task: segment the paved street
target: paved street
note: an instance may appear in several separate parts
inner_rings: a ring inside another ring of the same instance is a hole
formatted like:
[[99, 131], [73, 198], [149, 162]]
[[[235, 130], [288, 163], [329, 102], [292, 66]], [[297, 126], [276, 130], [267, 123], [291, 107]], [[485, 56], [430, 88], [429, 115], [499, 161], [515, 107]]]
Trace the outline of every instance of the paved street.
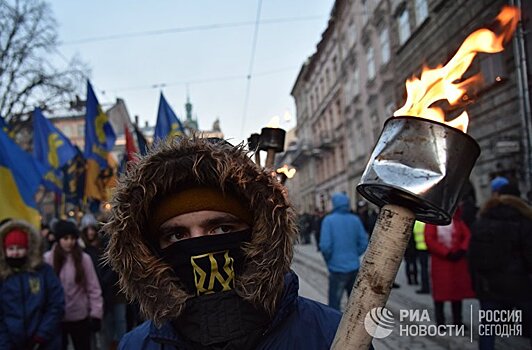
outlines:
[[[478, 349], [478, 323], [477, 314], [479, 306], [477, 301], [473, 299], [466, 299], [463, 304], [463, 320], [466, 326], [465, 336], [461, 337], [421, 336], [400, 336], [399, 331], [399, 322], [396, 323], [396, 327], [389, 337], [382, 339], [375, 339], [373, 343], [376, 350], [399, 349], [433, 349], [437, 350], [444, 349]], [[314, 244], [310, 245], [296, 245], [293, 268], [300, 278], [300, 294], [304, 296], [326, 304], [328, 283], [326, 266], [321, 255]], [[392, 311], [397, 321], [399, 317], [399, 310], [424, 310], [428, 310], [431, 321], [433, 317], [433, 303], [431, 295], [420, 295], [415, 293], [419, 286], [409, 286], [402, 266], [395, 281], [402, 286], [398, 289], [393, 289], [386, 307]], [[497, 339], [496, 350], [524, 350], [530, 348], [526, 339], [518, 337]], [[428, 324], [425, 322], [410, 322], [402, 321], [400, 325]], [[447, 305], [446, 314], [447, 319], [451, 318], [449, 305]], [[471, 327], [471, 308], [473, 312], [473, 327]], [[471, 330], [474, 334], [471, 339]]]

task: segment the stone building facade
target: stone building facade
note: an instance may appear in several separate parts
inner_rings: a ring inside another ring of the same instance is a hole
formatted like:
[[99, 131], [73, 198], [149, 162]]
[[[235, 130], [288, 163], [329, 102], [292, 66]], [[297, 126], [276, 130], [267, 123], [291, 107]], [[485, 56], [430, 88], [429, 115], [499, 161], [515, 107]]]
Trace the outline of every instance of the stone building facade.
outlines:
[[[326, 208], [331, 192], [346, 191], [353, 200], [360, 198], [355, 189], [384, 123], [405, 101], [405, 80], [414, 75], [419, 76], [424, 65], [431, 67], [447, 63], [467, 36], [476, 29], [490, 25], [502, 7], [510, 2], [501, 0], [453, 0], [335, 0], [329, 21], [315, 52], [303, 65], [292, 89], [296, 106], [298, 146], [294, 159], [302, 185], [294, 199], [297, 205], [306, 209], [315, 206]], [[532, 121], [530, 114], [530, 89], [528, 79], [532, 42], [532, 36], [523, 34], [531, 31], [530, 21], [532, 4], [515, 0], [511, 3], [521, 7], [523, 32], [518, 30], [503, 52], [496, 54], [479, 54], [467, 74], [482, 72], [484, 79], [478, 88], [467, 96], [466, 107], [470, 117], [469, 134], [479, 142], [482, 153], [472, 173], [471, 181], [476, 191], [479, 205], [490, 195], [489, 182], [494, 176], [504, 175], [519, 183], [523, 193], [530, 190], [532, 165], [531, 154]]]
[[394, 66], [391, 43], [393, 35], [389, 1], [354, 1], [343, 0], [335, 2], [329, 22], [316, 51], [302, 67], [292, 90], [296, 105], [297, 119], [298, 152], [295, 158], [295, 165], [304, 185], [299, 192], [301, 196], [293, 200], [306, 210], [313, 208], [328, 209], [331, 193], [341, 191], [348, 193], [353, 200], [359, 198], [355, 188], [365, 167], [370, 152], [385, 120], [394, 108], [393, 81]]
[[[530, 123], [530, 113], [523, 110], [522, 105], [530, 98], [520, 95], [524, 90], [520, 84], [519, 72], [531, 63], [525, 58], [531, 56], [525, 52], [518, 53], [516, 49], [521, 39], [528, 40], [528, 48], [532, 47], [532, 42], [530, 36], [526, 39], [518, 30], [513, 40], [507, 43], [503, 52], [495, 54], [479, 54], [466, 74], [482, 73], [483, 81], [474, 92], [467, 95], [466, 107], [470, 120], [468, 132], [481, 146], [481, 154], [471, 175], [471, 181], [476, 191], [479, 204], [485, 201], [490, 195], [489, 183], [494, 176], [503, 175], [518, 183], [524, 192], [530, 191], [530, 150], [528, 145], [531, 129], [526, 125]], [[403, 100], [404, 82], [411, 74], [419, 75], [423, 64], [433, 67], [447, 62], [470, 33], [480, 28], [490, 26], [501, 9], [508, 1], [479, 0], [475, 1], [460, 0], [454, 1], [433, 0], [428, 2], [426, 8], [420, 8], [417, 0], [411, 0], [406, 2], [394, 1], [391, 10], [397, 19], [408, 17], [408, 21], [396, 20], [397, 32], [405, 34], [397, 44], [395, 91], [397, 101]], [[530, 28], [530, 7], [523, 6], [523, 25]]]

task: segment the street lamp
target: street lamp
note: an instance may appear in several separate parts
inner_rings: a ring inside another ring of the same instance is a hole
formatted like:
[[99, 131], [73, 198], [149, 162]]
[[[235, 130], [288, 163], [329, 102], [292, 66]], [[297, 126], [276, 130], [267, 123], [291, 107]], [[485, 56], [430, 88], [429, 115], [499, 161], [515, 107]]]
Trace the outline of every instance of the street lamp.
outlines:
[[277, 176], [280, 182], [284, 185], [287, 179], [292, 179], [296, 172], [296, 169], [285, 164], [283, 167], [279, 168], [276, 170]]

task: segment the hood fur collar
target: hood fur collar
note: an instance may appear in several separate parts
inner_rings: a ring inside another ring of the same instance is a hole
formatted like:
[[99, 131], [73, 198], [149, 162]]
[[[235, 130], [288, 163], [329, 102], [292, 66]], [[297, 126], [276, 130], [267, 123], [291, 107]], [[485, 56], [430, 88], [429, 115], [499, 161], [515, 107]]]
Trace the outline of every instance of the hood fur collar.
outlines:
[[34, 270], [43, 263], [42, 256], [41, 238], [38, 232], [27, 222], [20, 220], [10, 220], [2, 225], [0, 228], [0, 279], [3, 280], [15, 272], [6, 262], [4, 246], [4, 239], [7, 234], [14, 229], [17, 228], [27, 233], [29, 238], [28, 243], [29, 243], [27, 259], [26, 263], [21, 268], [21, 270]]
[[110, 239], [105, 258], [119, 274], [119, 282], [122, 289], [129, 298], [139, 302], [142, 314], [159, 325], [180, 315], [187, 299], [194, 296], [188, 294], [169, 266], [155, 256], [146, 237], [149, 233], [148, 224], [152, 203], [162, 196], [192, 184], [215, 186], [223, 191], [230, 191], [246, 201], [253, 217], [252, 240], [244, 250], [248, 262], [242, 275], [236, 277], [236, 291], [242, 298], [263, 309], [271, 316], [275, 313], [283, 290], [285, 272], [289, 271], [293, 253], [293, 243], [297, 234], [295, 214], [286, 197], [283, 186], [276, 179], [251, 161], [241, 145], [234, 147], [228, 144], [194, 137], [168, 140], [157, 145], [120, 179], [112, 200], [112, 208], [110, 220], [104, 228]]
[[516, 196], [510, 195], [501, 195], [497, 196], [494, 196], [487, 201], [481, 210], [480, 215], [482, 216], [487, 214], [491, 210], [499, 206], [503, 205], [511, 207], [519, 212], [523, 216], [531, 220], [532, 220], [532, 208], [525, 202], [520, 198]]

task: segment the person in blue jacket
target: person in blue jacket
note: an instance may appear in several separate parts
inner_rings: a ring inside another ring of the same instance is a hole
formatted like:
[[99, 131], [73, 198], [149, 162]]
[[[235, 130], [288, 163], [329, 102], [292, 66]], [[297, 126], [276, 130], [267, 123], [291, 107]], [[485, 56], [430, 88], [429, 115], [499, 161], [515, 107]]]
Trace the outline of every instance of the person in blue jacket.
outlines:
[[38, 232], [28, 223], [16, 220], [9, 220], [0, 226], [0, 301], [0, 349], [13, 350], [26, 349], [55, 350], [61, 348], [60, 326], [64, 311], [64, 298], [62, 286], [52, 268], [42, 261], [41, 238]]
[[111, 217], [104, 230], [110, 239], [105, 258], [119, 274], [119, 284], [128, 297], [137, 302], [147, 321], [123, 337], [120, 344], [120, 349], [303, 349], [330, 349], [341, 317], [340, 313], [324, 305], [298, 295], [298, 277], [290, 268], [297, 231], [295, 211], [288, 201], [286, 189], [267, 169], [262, 169], [251, 160], [242, 146], [233, 146], [221, 139], [202, 139], [194, 136], [170, 139], [160, 144], [131, 168], [120, 180], [112, 201]]
[[349, 296], [355, 282], [358, 271], [360, 266], [359, 259], [366, 249], [368, 244], [368, 236], [359, 217], [350, 211], [350, 204], [349, 197], [343, 193], [334, 193], [332, 197], [332, 204], [333, 208], [332, 212], [323, 219], [321, 228], [320, 249], [327, 264], [329, 272], [329, 306], [340, 311], [340, 303], [345, 290]]

